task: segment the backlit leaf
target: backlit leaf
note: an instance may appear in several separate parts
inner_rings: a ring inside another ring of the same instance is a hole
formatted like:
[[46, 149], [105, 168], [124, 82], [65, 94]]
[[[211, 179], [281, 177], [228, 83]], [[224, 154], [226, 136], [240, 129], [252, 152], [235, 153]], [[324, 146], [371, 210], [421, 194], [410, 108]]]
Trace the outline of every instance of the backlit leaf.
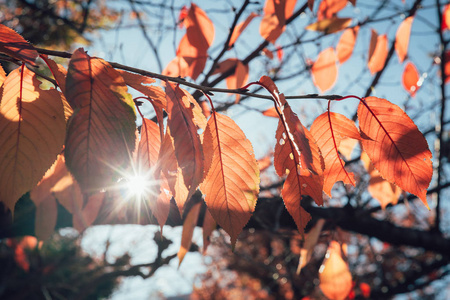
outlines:
[[362, 139], [362, 145], [375, 167], [386, 180], [397, 185], [404, 190], [419, 197], [427, 207], [426, 192], [432, 177], [432, 156], [425, 138], [414, 123], [401, 108], [384, 99], [373, 97], [366, 97], [365, 102], [370, 110], [361, 102], [358, 109], [358, 116]]
[[324, 192], [331, 197], [331, 190], [335, 182], [342, 181], [346, 184], [351, 184], [355, 186], [354, 174], [352, 172], [348, 173], [344, 167], [344, 163], [340, 157], [338, 152], [338, 148], [342, 139], [346, 137], [352, 138], [358, 140], [360, 139], [360, 134], [353, 121], [344, 116], [344, 115], [332, 112], [325, 112], [314, 120], [310, 130], [312, 135], [316, 140], [324, 159], [325, 167], [323, 174], [324, 176]]
[[[244, 65], [240, 60], [234, 58], [228, 59], [219, 64], [214, 73], [223, 73], [232, 68], [234, 68], [234, 73], [226, 78], [226, 84], [229, 89], [235, 89], [240, 88], [246, 84], [248, 80], [249, 74], [249, 69], [248, 65]], [[239, 102], [240, 96], [239, 94], [236, 94], [236, 103]]]
[[266, 0], [264, 8], [264, 15], [260, 25], [260, 33], [263, 38], [271, 43], [275, 43], [279, 36], [284, 32], [285, 28], [286, 21], [292, 14], [297, 0]]
[[184, 24], [186, 28], [186, 35], [188, 40], [191, 45], [199, 49], [199, 52], [205, 53], [211, 45], [214, 39], [215, 32], [213, 23], [208, 17], [206, 13], [194, 3], [192, 3], [187, 15], [184, 19]]
[[210, 242], [210, 237], [212, 233], [216, 228], [217, 224], [208, 209], [206, 209], [203, 221], [202, 231], [203, 237], [203, 254], [205, 254], [208, 246], [209, 246]]
[[203, 152], [201, 142], [198, 134], [196, 125], [193, 120], [193, 116], [192, 107], [188, 97], [178, 86], [167, 82], [166, 85], [167, 105], [168, 121], [167, 123], [174, 141], [174, 149], [178, 164], [182, 171], [184, 182], [189, 191], [189, 195], [193, 194], [203, 178]]
[[270, 117], [279, 118], [279, 116], [275, 107], [272, 107], [262, 112], [263, 114], [264, 115]]
[[176, 73], [179, 72], [185, 76], [188, 76], [195, 80], [200, 75], [204, 68], [208, 57], [206, 50], [191, 44], [189, 40], [187, 35], [184, 35], [181, 40], [178, 47], [177, 54], [178, 59], [174, 59], [172, 65], [167, 66], [171, 68], [165, 71], [169, 71], [174, 74], [170, 75], [174, 77]]
[[319, 239], [322, 229], [326, 222], [324, 219], [319, 219], [312, 229], [307, 233], [304, 244], [300, 251], [299, 265], [298, 266], [297, 270], [297, 274], [300, 274], [301, 270], [311, 259], [313, 252], [313, 250], [317, 243]]
[[332, 88], [337, 80], [338, 73], [338, 69], [336, 64], [337, 60], [337, 56], [333, 48], [327, 48], [320, 53], [317, 59], [314, 63], [311, 69], [312, 74], [314, 83], [322, 93]]
[[258, 16], [258, 14], [251, 12], [249, 16], [246, 19], [246, 20], [238, 24], [234, 29], [229, 42], [229, 48], [231, 48], [234, 44], [238, 38], [241, 34], [246, 28], [254, 18]]
[[415, 66], [412, 62], [408, 62], [405, 67], [402, 77], [402, 82], [403, 86], [408, 93], [413, 97], [414, 97], [419, 88], [418, 82], [420, 77], [418, 72]]
[[342, 35], [336, 47], [337, 56], [340, 63], [342, 64], [350, 58], [353, 52], [354, 46], [355, 46], [356, 40], [359, 30], [359, 26], [355, 27], [346, 29]]
[[[369, 51], [369, 58], [368, 65], [369, 69], [372, 74], [376, 73], [382, 70], [384, 66], [388, 53], [388, 42], [387, 37], [386, 35], [377, 36], [377, 38], [376, 45], [373, 51], [373, 53], [370, 57], [370, 48]], [[374, 31], [372, 31], [372, 38], [374, 35]]]
[[185, 256], [189, 250], [192, 244], [192, 240], [194, 229], [197, 224], [200, 210], [201, 206], [201, 203], [196, 203], [189, 211], [183, 223], [183, 227], [180, 248], [177, 254], [179, 261], [179, 266], [180, 266]]
[[130, 162], [130, 156], [135, 146], [135, 114], [133, 101], [131, 95], [127, 93], [127, 88], [123, 79], [118, 72], [102, 59], [89, 57], [82, 49], [78, 49], [73, 54], [69, 64], [66, 91], [66, 95], [69, 102], [76, 111], [70, 121], [66, 141], [65, 157], [67, 166], [78, 182], [83, 191], [89, 193], [98, 191], [113, 184], [120, 170], [125, 170]]
[[281, 115], [276, 133], [276, 144], [274, 154], [274, 164], [276, 172], [280, 176], [287, 176], [282, 189], [281, 194], [286, 207], [288, 211], [293, 218], [300, 233], [303, 234], [306, 225], [310, 219], [310, 215], [301, 207], [300, 202], [303, 195], [307, 195], [314, 199], [319, 206], [323, 204], [322, 192], [323, 186], [323, 159], [321, 156], [320, 151], [309, 131], [303, 126], [297, 116], [292, 110], [286, 101], [284, 95], [279, 93], [278, 89], [271, 79], [264, 75], [259, 81], [272, 95], [276, 104], [277, 109]]
[[344, 8], [347, 4], [347, 0], [322, 0], [319, 6], [318, 13], [317, 11], [318, 16], [318, 20], [327, 19], [329, 19], [333, 17], [338, 12]]
[[24, 66], [21, 73], [20, 68], [13, 71], [8, 75], [2, 87], [2, 96], [0, 106], [0, 201], [13, 211], [16, 201], [26, 192], [32, 189], [39, 181], [54, 161], [62, 149], [65, 135], [65, 124], [63, 106], [60, 95], [55, 89], [43, 90], [39, 88], [40, 83], [33, 72]]
[[352, 288], [352, 277], [347, 263], [342, 259], [341, 250], [339, 243], [335, 241], [331, 241], [326, 254], [325, 260], [319, 271], [320, 288], [326, 297], [333, 300], [342, 300], [346, 299]]
[[340, 153], [346, 160], [350, 160], [352, 158], [352, 154], [355, 148], [358, 143], [358, 140], [350, 138], [346, 138], [342, 139], [339, 146], [338, 145], [338, 149]]
[[0, 23], [0, 53], [3, 53], [16, 59], [35, 66], [35, 61], [39, 54], [38, 53], [31, 44], [30, 44], [20, 35], [12, 29]]
[[123, 78], [126, 84], [136, 90], [147, 96], [153, 100], [155, 104], [162, 108], [165, 108], [167, 103], [164, 91], [160, 87], [150, 85], [155, 83], [154, 79], [147, 76], [132, 73], [121, 70], [117, 70]]
[[450, 4], [446, 4], [448, 5], [445, 5], [442, 16], [442, 24], [441, 29], [442, 31], [450, 29]]
[[412, 24], [415, 17], [411, 16], [403, 20], [398, 29], [396, 33], [395, 48], [397, 54], [400, 62], [401, 63], [403, 62], [407, 54]]
[[218, 224], [231, 236], [231, 243], [234, 247], [238, 236], [254, 211], [259, 191], [259, 170], [250, 141], [246, 139], [245, 135], [232, 119], [226, 116], [213, 112], [208, 122], [204, 135], [205, 169], [209, 170], [203, 182], [200, 187], [205, 196], [205, 201], [209, 211]]
[[330, 19], [324, 19], [316, 22], [305, 27], [305, 29], [309, 30], [322, 32], [326, 34], [329, 34], [337, 32], [342, 30], [348, 27], [351, 23], [352, 19], [350, 18], [340, 18], [334, 17]]
[[89, 197], [86, 204], [83, 208], [79, 207], [76, 207], [73, 216], [73, 227], [77, 230], [81, 232], [93, 224], [97, 217], [104, 200], [105, 193], [101, 192], [90, 196]]
[[1, 86], [5, 80], [6, 78], [6, 74], [2, 66], [0, 64], [0, 88]]

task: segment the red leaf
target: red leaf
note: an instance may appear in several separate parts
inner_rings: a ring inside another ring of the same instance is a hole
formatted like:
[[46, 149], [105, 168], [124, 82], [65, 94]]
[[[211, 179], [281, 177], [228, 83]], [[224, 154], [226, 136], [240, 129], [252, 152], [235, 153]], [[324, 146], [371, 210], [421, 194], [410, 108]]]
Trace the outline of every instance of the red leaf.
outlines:
[[229, 42], [229, 48], [231, 48], [234, 44], [238, 38], [241, 34], [246, 28], [254, 18], [258, 16], [258, 14], [251, 12], [244, 22], [239, 23], [234, 29]]
[[413, 97], [414, 97], [419, 88], [418, 82], [420, 77], [418, 72], [415, 66], [412, 62], [408, 62], [405, 67], [402, 77], [402, 82], [403, 86], [408, 93]]
[[359, 26], [355, 26], [357, 27], [346, 29], [342, 35], [336, 47], [337, 56], [340, 63], [342, 64], [350, 58], [352, 54], [356, 41], [357, 36], [359, 31]]
[[327, 48], [320, 53], [316, 61], [313, 65], [311, 69], [312, 74], [314, 83], [322, 93], [332, 88], [337, 80], [338, 73], [338, 69], [336, 64], [337, 58], [336, 54], [333, 48]]
[[0, 52], [12, 57], [25, 63], [29, 63], [33, 66], [36, 66], [35, 61], [39, 54], [38, 53], [31, 44], [30, 44], [20, 35], [17, 32], [2, 24], [0, 24]]
[[[382, 70], [384, 66], [388, 53], [388, 44], [387, 37], [386, 35], [378, 36], [374, 30], [372, 30], [371, 46], [369, 50], [369, 58], [368, 65], [369, 69], [372, 74], [376, 73]], [[376, 41], [376, 45], [373, 51], [372, 55], [370, 54], [372, 50], [372, 40], [373, 42], [375, 36], [377, 36]]]
[[395, 45], [395, 49], [399, 59], [400, 63], [402, 63], [406, 57], [409, 43], [411, 29], [414, 18], [415, 17], [411, 16], [403, 20], [398, 29], [396, 35]]
[[333, 17], [338, 12], [344, 8], [347, 4], [347, 0], [322, 0], [319, 6], [318, 13], [318, 20], [327, 19], [329, 19]]
[[450, 29], [450, 4], [447, 4], [444, 8], [444, 10], [442, 16], [442, 23], [441, 30], [443, 31], [449, 29]]
[[340, 114], [331, 112], [326, 112], [317, 117], [311, 126], [311, 133], [320, 149], [324, 159], [325, 167], [323, 174], [324, 176], [324, 192], [331, 197], [331, 190], [335, 182], [342, 181], [347, 184], [351, 184], [355, 186], [354, 174], [350, 172], [349, 174], [344, 167], [344, 163], [340, 157], [338, 152], [338, 148], [342, 139], [347, 137], [359, 140], [360, 138], [360, 134], [353, 121]]
[[300, 233], [303, 234], [305, 227], [311, 216], [300, 206], [301, 195], [307, 195], [313, 198], [318, 205], [322, 205], [323, 201], [322, 195], [323, 183], [323, 160], [318, 147], [315, 143], [311, 134], [301, 123], [296, 114], [292, 111], [283, 94], [280, 94], [277, 88], [271, 79], [264, 75], [259, 81], [272, 95], [275, 101], [277, 109], [281, 114], [281, 116], [276, 133], [276, 144], [274, 154], [274, 164], [276, 171], [279, 176], [287, 175], [281, 194], [284, 202], [288, 211], [293, 218]]
[[187, 15], [184, 19], [184, 24], [186, 28], [186, 35], [188, 40], [191, 45], [197, 48], [200, 53], [205, 53], [211, 45], [214, 39], [215, 32], [213, 23], [208, 17], [204, 11], [196, 5], [197, 4], [192, 3]]
[[174, 149], [178, 164], [182, 171], [184, 182], [189, 191], [188, 199], [192, 195], [203, 178], [203, 152], [202, 147], [195, 123], [194, 124], [192, 107], [187, 95], [176, 85], [166, 82], [167, 107], [168, 119], [168, 126], [170, 129], [170, 133], [174, 141]]
[[177, 254], [179, 261], [179, 266], [180, 266], [186, 254], [189, 250], [191, 246], [192, 242], [193, 233], [198, 221], [198, 218], [201, 206], [201, 203], [196, 203], [189, 211], [183, 223], [183, 227], [180, 248]]
[[404, 190], [418, 196], [427, 207], [426, 190], [431, 180], [432, 174], [432, 156], [425, 138], [414, 123], [401, 108], [384, 99], [373, 97], [369, 97], [364, 99], [370, 110], [361, 102], [358, 109], [359, 124], [362, 137], [362, 145], [375, 167], [386, 180], [397, 185]]
[[226, 116], [214, 112], [208, 122], [204, 136], [205, 166], [205, 170], [209, 170], [203, 182], [200, 187], [205, 196], [205, 201], [209, 211], [218, 224], [231, 236], [231, 243], [234, 247], [238, 236], [254, 211], [259, 190], [259, 169], [253, 151], [251, 144], [246, 138], [242, 131], [233, 120]]

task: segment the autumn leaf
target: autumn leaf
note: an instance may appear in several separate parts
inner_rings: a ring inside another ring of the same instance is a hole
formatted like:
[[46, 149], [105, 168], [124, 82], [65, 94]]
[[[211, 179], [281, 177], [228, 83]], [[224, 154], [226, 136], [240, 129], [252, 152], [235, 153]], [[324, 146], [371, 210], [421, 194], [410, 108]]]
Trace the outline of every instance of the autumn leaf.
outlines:
[[415, 66], [412, 62], [408, 62], [405, 67], [402, 77], [402, 82], [403, 86], [408, 93], [413, 97], [414, 97], [420, 86], [418, 84], [420, 76]]
[[350, 18], [340, 18], [334, 17], [330, 19], [324, 19], [316, 22], [305, 27], [305, 29], [309, 30], [322, 32], [325, 34], [329, 34], [337, 32], [343, 30], [348, 27], [351, 23], [352, 19]]
[[216, 228], [217, 224], [208, 209], [205, 211], [202, 228], [203, 240], [203, 254], [205, 254], [208, 246], [209, 246], [210, 242], [210, 237], [212, 233]]
[[185, 256], [189, 250], [192, 244], [192, 239], [194, 230], [197, 224], [200, 210], [201, 206], [201, 203], [196, 203], [189, 211], [183, 223], [183, 227], [180, 248], [177, 254], [179, 261], [179, 266], [180, 266]]
[[241, 129], [237, 126], [233, 120], [226, 116], [214, 112], [209, 120], [204, 134], [205, 170], [209, 170], [200, 188], [205, 196], [205, 200], [207, 207], [214, 219], [231, 237], [231, 243], [234, 247], [238, 236], [254, 211], [259, 191], [259, 170], [250, 141], [245, 136]]
[[339, 243], [335, 241], [331, 241], [327, 251], [326, 257], [324, 262], [320, 269], [319, 274], [320, 285], [319, 286], [323, 293], [328, 299], [337, 300], [342, 300], [346, 299], [352, 288], [352, 277], [347, 263], [342, 259], [341, 250]]
[[0, 64], [0, 87], [2, 86], [4, 81], [5, 81], [6, 77], [6, 74], [2, 66]]
[[396, 33], [395, 48], [397, 54], [399, 59], [400, 63], [402, 63], [407, 55], [407, 53], [409, 42], [412, 24], [414, 19], [413, 15], [403, 20], [398, 29]]
[[185, 184], [189, 191], [188, 199], [192, 195], [203, 178], [203, 150], [200, 138], [197, 132], [197, 128], [193, 120], [193, 114], [190, 102], [186, 93], [176, 85], [166, 82], [167, 107], [168, 119], [167, 125], [170, 129], [170, 133], [173, 138], [174, 144], [174, 149], [179, 168], [181, 168]]
[[93, 224], [97, 217], [102, 206], [105, 197], [105, 193], [100, 192], [90, 196], [89, 197], [86, 204], [83, 208], [79, 207], [76, 207], [73, 216], [73, 227], [77, 230], [81, 232]]
[[[217, 68], [213, 74], [220, 73], [224, 73], [230, 69], [234, 67], [234, 73], [226, 78], [226, 84], [229, 89], [235, 89], [240, 88], [246, 84], [248, 80], [249, 74], [249, 69], [248, 65], [244, 65], [240, 60], [234, 58], [228, 59], [219, 64]], [[240, 94], [235, 94], [237, 104], [240, 98]]]
[[65, 123], [63, 106], [60, 95], [56, 90], [41, 90], [38, 86], [42, 83], [38, 81], [34, 73], [24, 66], [12, 71], [7, 77], [2, 87], [2, 96], [0, 106], [0, 201], [13, 212], [15, 203], [26, 192], [30, 190], [37, 184], [54, 161], [62, 149], [65, 135]]
[[346, 137], [352, 138], [358, 140], [360, 139], [360, 134], [353, 121], [344, 116], [344, 115], [332, 112], [325, 112], [314, 120], [310, 130], [320, 149], [324, 159], [325, 167], [323, 174], [324, 176], [324, 192], [331, 197], [331, 190], [335, 182], [342, 181], [346, 184], [351, 184], [355, 186], [354, 174], [347, 172], [344, 167], [344, 163], [340, 157], [338, 152], [338, 148], [342, 139]]
[[[162, 75], [173, 77], [181, 77], [192, 76], [190, 75], [189, 74], [189, 66], [185, 58], [177, 56], [172, 60], [171, 60], [162, 72]], [[200, 71], [197, 73], [200, 74], [204, 67], [204, 64], [202, 64]], [[206, 60], [204, 60], [204, 63], [206, 63]]]
[[343, 9], [347, 4], [347, 0], [322, 0], [319, 6], [317, 14], [318, 16], [318, 20], [329, 19], [336, 15], [336, 13]]
[[373, 97], [368, 97], [359, 105], [358, 112], [359, 123], [362, 139], [362, 145], [376, 169], [380, 172], [381, 176], [390, 182], [396, 184], [402, 189], [419, 197], [427, 207], [426, 192], [432, 177], [432, 156], [425, 138], [414, 123], [401, 108], [384, 99]]
[[39, 54], [38, 53], [31, 44], [30, 44], [20, 35], [12, 29], [0, 23], [0, 53], [3, 53], [25, 63], [31, 64], [32, 66], [36, 66], [35, 61]]
[[147, 96], [160, 108], [165, 108], [167, 104], [164, 91], [160, 87], [150, 85], [155, 83], [154, 79], [147, 76], [132, 73], [121, 70], [117, 70], [122, 77], [127, 85]]
[[274, 164], [276, 172], [280, 176], [287, 176], [282, 189], [281, 194], [286, 207], [288, 211], [293, 218], [300, 233], [303, 234], [306, 225], [310, 219], [310, 215], [300, 206], [302, 195], [307, 195], [314, 199], [319, 206], [323, 204], [322, 192], [323, 186], [323, 159], [321, 156], [320, 151], [309, 131], [303, 126], [297, 116], [292, 110], [286, 101], [283, 94], [280, 94], [277, 87], [269, 77], [262, 76], [259, 83], [263, 86], [272, 94], [277, 109], [281, 116], [276, 133], [276, 144], [274, 154]]
[[338, 73], [338, 69], [336, 64], [337, 60], [336, 54], [333, 48], [327, 48], [320, 53], [317, 59], [314, 63], [311, 69], [313, 80], [315, 84], [322, 93], [332, 88], [337, 80]]
[[338, 147], [339, 152], [346, 160], [350, 160], [352, 158], [352, 154], [355, 148], [358, 143], [358, 140], [350, 138], [345, 138], [343, 139], [342, 139], [339, 146]]
[[284, 32], [287, 18], [288, 19], [292, 14], [297, 0], [282, 0], [278, 1], [272, 0], [266, 0], [264, 8], [264, 15], [260, 25], [260, 35], [266, 40], [274, 44], [280, 35]]
[[445, 5], [442, 15], [442, 24], [441, 29], [442, 31], [450, 29], [450, 4], [446, 4], [448, 5]]
[[251, 12], [244, 22], [239, 23], [234, 29], [229, 42], [228, 45], [229, 48], [231, 48], [234, 44], [238, 38], [241, 34], [246, 28], [254, 18], [258, 16], [258, 14]]
[[372, 36], [371, 41], [373, 41], [375, 36], [376, 36], [376, 44], [374, 49], [372, 55], [370, 54], [371, 52], [372, 46], [370, 47], [369, 52], [369, 58], [368, 65], [369, 69], [372, 74], [376, 73], [382, 70], [384, 66], [388, 53], [388, 45], [387, 36], [385, 35], [377, 36], [376, 32], [372, 29]]
[[186, 28], [186, 35], [188, 40], [191, 45], [199, 49], [199, 52], [205, 53], [211, 45], [214, 39], [215, 34], [214, 25], [205, 12], [195, 4], [191, 2], [191, 6], [186, 17], [184, 19], [184, 24]]
[[65, 154], [67, 166], [78, 182], [84, 192], [92, 193], [112, 185], [120, 170], [125, 170], [130, 161], [130, 153], [134, 150], [135, 144], [136, 117], [133, 101], [120, 74], [102, 59], [89, 57], [81, 47], [74, 52], [70, 61], [66, 85], [66, 92], [67, 100], [76, 111], [70, 121], [67, 134]]
[[326, 222], [324, 219], [319, 219], [314, 226], [307, 234], [305, 239], [304, 244], [300, 251], [299, 266], [298, 264], [297, 272], [298, 276], [301, 272], [301, 269], [310, 261], [313, 253], [313, 250], [317, 243], [319, 239], [322, 229]]
[[356, 40], [359, 30], [359, 26], [355, 26], [357, 27], [346, 29], [342, 35], [336, 47], [337, 56], [340, 63], [342, 64], [350, 58], [353, 52], [354, 47], [356, 42]]
[[266, 116], [270, 117], [279, 118], [279, 116], [275, 107], [272, 107], [262, 112], [263, 115]]

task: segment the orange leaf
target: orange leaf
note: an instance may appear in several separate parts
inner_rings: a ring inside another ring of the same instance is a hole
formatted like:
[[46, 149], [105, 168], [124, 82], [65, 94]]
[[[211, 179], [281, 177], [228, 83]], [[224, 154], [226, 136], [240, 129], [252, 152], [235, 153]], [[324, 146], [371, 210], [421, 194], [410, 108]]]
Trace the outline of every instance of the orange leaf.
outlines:
[[188, 40], [190, 44], [198, 49], [200, 53], [205, 53], [211, 45], [213, 41], [215, 33], [214, 26], [212, 22], [208, 17], [204, 11], [196, 5], [197, 4], [192, 3], [187, 15], [184, 19], [184, 24], [186, 28], [186, 35]]
[[408, 93], [413, 97], [414, 97], [419, 88], [418, 82], [420, 77], [418, 72], [415, 66], [412, 62], [408, 62], [405, 67], [402, 77], [402, 82], [403, 86]]
[[168, 181], [164, 174], [160, 174], [160, 193], [156, 201], [149, 201], [149, 206], [153, 214], [157, 220], [161, 228], [161, 233], [162, 235], [163, 225], [166, 223], [170, 210], [172, 195], [173, 195], [170, 191], [170, 189]]
[[[170, 61], [163, 71], [162, 75], [174, 77], [182, 77], [191, 76], [192, 78], [192, 74], [189, 74], [189, 66], [185, 59], [185, 58], [177, 56], [171, 61]], [[204, 65], [203, 65], [199, 73], [197, 74], [200, 74], [204, 67]]]
[[368, 55], [369, 61], [372, 56], [375, 50], [377, 44], [378, 38], [378, 33], [373, 29], [371, 29], [371, 37], [369, 46], [369, 50]]
[[344, 8], [347, 4], [347, 0], [322, 0], [319, 6], [318, 13], [318, 20], [329, 19], [335, 16], [335, 14]]
[[119, 171], [125, 169], [130, 162], [129, 155], [135, 148], [135, 118], [136, 118], [133, 101], [131, 95], [127, 93], [127, 88], [123, 79], [118, 72], [102, 59], [89, 57], [81, 47], [74, 52], [70, 61], [66, 85], [66, 95], [69, 102], [76, 111], [71, 119], [68, 128], [65, 153], [66, 163], [70, 171], [74, 175], [83, 191], [89, 193], [97, 191], [114, 183]]
[[326, 297], [333, 300], [342, 300], [346, 299], [352, 288], [352, 277], [347, 263], [342, 259], [341, 250], [339, 243], [335, 241], [331, 241], [327, 251], [326, 257], [325, 261], [321, 267], [319, 272], [320, 288]]
[[359, 31], [359, 26], [355, 26], [357, 27], [346, 29], [342, 35], [336, 47], [337, 56], [340, 63], [342, 64], [350, 58], [352, 54], [356, 41], [357, 36]]
[[26, 192], [32, 189], [39, 181], [55, 160], [62, 149], [65, 135], [65, 123], [63, 106], [59, 92], [53, 89], [49, 90], [41, 90], [38, 86], [42, 83], [37, 80], [35, 73], [23, 66], [22, 73], [19, 68], [11, 72], [7, 77], [2, 87], [2, 96], [0, 104], [0, 201], [13, 212], [16, 201]]
[[93, 224], [97, 217], [104, 200], [105, 193], [101, 192], [93, 195], [89, 197], [85, 206], [81, 210], [81, 207], [76, 207], [73, 216], [73, 227], [77, 230], [81, 232], [85, 230], [85, 229]]
[[258, 14], [251, 12], [244, 22], [239, 23], [234, 29], [229, 42], [228, 44], [230, 49], [232, 47], [238, 38], [241, 34], [246, 28], [254, 18], [258, 16]]
[[293, 218], [300, 233], [303, 234], [305, 226], [310, 219], [310, 215], [300, 206], [301, 196], [307, 195], [313, 198], [318, 205], [322, 205], [323, 201], [322, 195], [323, 183], [323, 161], [318, 147], [315, 143], [311, 134], [301, 123], [297, 116], [292, 110], [286, 101], [283, 94], [280, 94], [277, 87], [269, 77], [263, 76], [259, 81], [272, 95], [276, 104], [277, 109], [281, 114], [281, 116], [276, 133], [276, 144], [274, 154], [274, 164], [276, 171], [279, 176], [287, 175], [286, 179], [281, 192], [283, 200], [288, 211]]
[[272, 107], [262, 112], [263, 115], [270, 117], [279, 118], [279, 116], [275, 107]]
[[183, 227], [180, 248], [177, 254], [179, 261], [179, 266], [180, 266], [185, 256], [191, 247], [193, 234], [195, 227], [197, 225], [200, 209], [201, 207], [201, 203], [196, 203], [189, 211], [183, 223]]
[[259, 191], [259, 170], [250, 141], [246, 139], [245, 135], [232, 119], [226, 116], [214, 112], [209, 120], [204, 134], [205, 170], [209, 170], [203, 182], [200, 187], [205, 197], [205, 201], [209, 211], [215, 220], [231, 237], [231, 243], [234, 247], [238, 236], [254, 211]]
[[176, 85], [166, 82], [167, 107], [168, 119], [168, 126], [170, 129], [170, 133], [174, 141], [174, 149], [178, 164], [182, 171], [184, 182], [189, 191], [188, 199], [195, 191], [203, 177], [203, 153], [200, 138], [197, 132], [197, 128], [193, 119], [193, 113], [191, 103], [186, 93]]
[[332, 112], [326, 112], [316, 118], [311, 126], [311, 133], [320, 149], [324, 159], [325, 167], [323, 174], [324, 176], [324, 192], [331, 197], [331, 190], [335, 182], [342, 181], [346, 184], [351, 184], [355, 186], [354, 174], [352, 172], [348, 173], [344, 167], [344, 163], [340, 157], [338, 152], [338, 148], [342, 139], [347, 137], [359, 140], [360, 136], [358, 129], [356, 127], [354, 122], [344, 116], [344, 115]]
[[301, 270], [311, 259], [314, 247], [315, 247], [319, 239], [322, 229], [326, 222], [324, 219], [319, 219], [312, 229], [310, 230], [306, 236], [305, 241], [300, 253], [299, 264], [297, 270], [297, 274], [300, 274]]
[[350, 160], [352, 158], [352, 154], [355, 148], [358, 143], [358, 141], [354, 139], [350, 138], [345, 138], [343, 139], [342, 139], [338, 148], [339, 151], [346, 160]]
[[192, 45], [186, 33], [180, 41], [177, 51], [177, 57], [181, 57], [179, 60], [174, 60], [170, 70], [175, 74], [177, 70], [175, 64], [179, 65], [178, 66], [178, 72], [185, 73], [185, 76], [188, 76], [195, 80], [200, 75], [204, 68], [208, 57], [206, 50], [198, 47], [196, 45]]
[[[234, 68], [234, 74], [227, 77], [226, 79], [227, 87], [230, 89], [235, 89], [240, 88], [246, 84], [248, 80], [249, 74], [249, 69], [248, 65], [244, 65], [241, 61], [235, 58], [230, 58], [232, 59], [227, 59], [219, 64], [214, 72], [214, 74], [227, 72], [230, 69]], [[240, 96], [239, 94], [236, 94], [236, 103], [238, 103]]]
[[56, 82], [63, 93], [65, 93], [65, 87], [67, 72], [65, 68], [61, 65], [56, 63], [55, 61], [51, 59], [46, 55], [41, 55], [41, 56], [46, 62], [52, 73], [54, 77]]
[[441, 30], [443, 31], [447, 29], [450, 29], [450, 4], [447, 4], [444, 8], [442, 16], [442, 23]]
[[308, 30], [309, 30], [322, 32], [326, 34], [329, 34], [337, 32], [342, 30], [348, 27], [351, 23], [352, 19], [350, 18], [342, 18], [332, 17], [334, 18], [320, 20], [315, 23], [309, 25], [304, 28]]
[[395, 49], [399, 59], [400, 63], [402, 63], [406, 57], [408, 48], [411, 30], [412, 25], [414, 18], [415, 17], [411, 16], [403, 20], [398, 29], [396, 35], [395, 45]]
[[159, 87], [149, 85], [155, 83], [154, 79], [147, 76], [132, 73], [121, 70], [117, 70], [123, 78], [126, 84], [136, 90], [147, 96], [154, 101], [154, 102], [158, 107], [165, 108], [167, 104], [164, 91]]
[[6, 74], [2, 66], [0, 64], [0, 87], [2, 86], [4, 81], [5, 81], [6, 77]]
[[209, 246], [210, 242], [210, 236], [217, 226], [217, 224], [208, 209], [204, 211], [206, 212], [205, 213], [203, 221], [203, 227], [202, 225], [203, 231], [203, 254], [205, 254], [208, 246]]
[[279, 36], [284, 32], [285, 28], [286, 21], [292, 14], [297, 0], [282, 0], [278, 1], [274, 0], [267, 0], [265, 4], [264, 11], [264, 15], [260, 25], [260, 33], [263, 38], [271, 43], [275, 43]]
[[280, 62], [282, 61], [284, 53], [283, 54], [283, 50], [279, 45], [277, 46], [276, 47], [277, 57]]
[[336, 64], [337, 58], [336, 54], [333, 48], [330, 47], [322, 51], [319, 55], [316, 61], [313, 65], [311, 69], [312, 74], [314, 83], [322, 93], [332, 88], [337, 80], [338, 73], [338, 69]]
[[370, 110], [361, 102], [358, 109], [359, 124], [362, 138], [362, 145], [375, 167], [386, 180], [397, 185], [402, 189], [419, 197], [427, 207], [426, 190], [431, 180], [432, 174], [432, 156], [425, 138], [414, 123], [401, 108], [384, 99], [373, 97], [368, 97], [364, 100]]
[[20, 35], [17, 32], [2, 24], [0, 24], [0, 52], [12, 57], [25, 63], [29, 63], [33, 66], [36, 66], [35, 61], [39, 54], [38, 53], [31, 44], [30, 44]]
[[[373, 53], [370, 57], [370, 51], [371, 53], [372, 46], [370, 47], [369, 52], [369, 58], [368, 65], [369, 69], [372, 74], [376, 73], [382, 70], [384, 66], [388, 53], [388, 43], [386, 34], [381, 36], [377, 36], [377, 40], [376, 45], [373, 51]], [[377, 33], [372, 30], [372, 38], [376, 35], [376, 34]], [[373, 38], [372, 40], [371, 38], [371, 44], [372, 42]]]

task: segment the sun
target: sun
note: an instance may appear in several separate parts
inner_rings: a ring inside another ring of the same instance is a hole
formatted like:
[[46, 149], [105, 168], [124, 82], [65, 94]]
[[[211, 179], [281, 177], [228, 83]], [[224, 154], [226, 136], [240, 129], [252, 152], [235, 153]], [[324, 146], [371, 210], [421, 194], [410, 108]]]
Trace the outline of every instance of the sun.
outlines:
[[134, 170], [131, 174], [127, 174], [121, 181], [121, 188], [123, 189], [125, 198], [128, 201], [135, 200], [140, 201], [144, 200], [148, 200], [158, 195], [156, 189], [159, 185], [159, 181], [153, 177], [153, 172], [150, 171], [146, 172], [137, 172]]

